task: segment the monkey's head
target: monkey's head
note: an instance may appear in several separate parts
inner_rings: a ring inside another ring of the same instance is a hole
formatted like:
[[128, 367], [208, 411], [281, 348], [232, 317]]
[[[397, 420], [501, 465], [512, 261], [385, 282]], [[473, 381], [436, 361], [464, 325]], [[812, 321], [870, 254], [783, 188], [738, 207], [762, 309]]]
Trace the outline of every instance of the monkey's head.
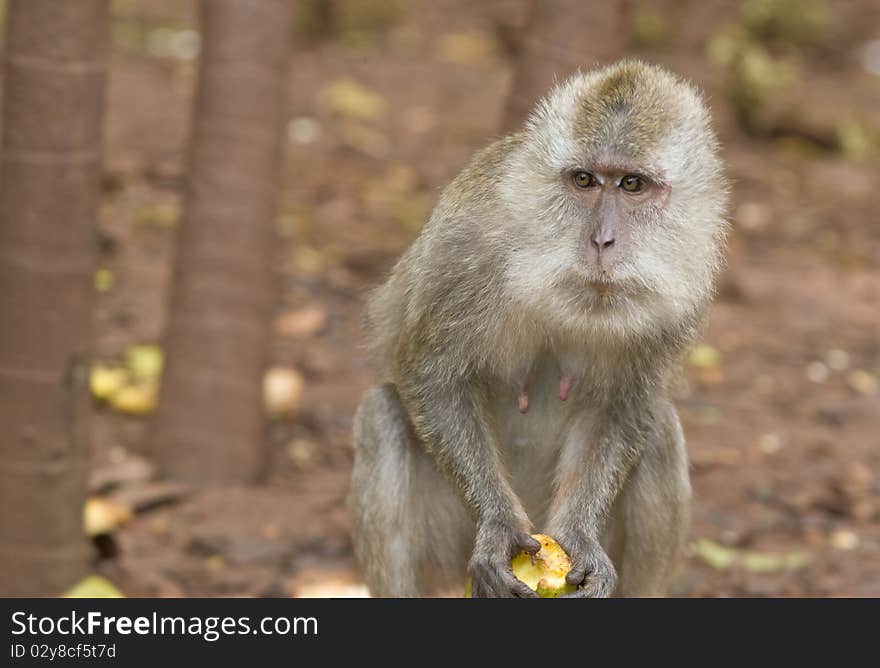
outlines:
[[597, 71], [573, 76], [542, 100], [526, 124], [499, 183], [499, 194], [509, 215], [506, 231], [514, 241], [505, 273], [515, 295], [522, 296], [545, 317], [560, 319], [566, 326], [616, 334], [638, 331], [693, 314], [710, 298], [720, 261], [726, 226], [725, 215], [727, 187], [708, 113], [700, 95], [687, 83], [661, 68], [636, 61], [627, 61]]

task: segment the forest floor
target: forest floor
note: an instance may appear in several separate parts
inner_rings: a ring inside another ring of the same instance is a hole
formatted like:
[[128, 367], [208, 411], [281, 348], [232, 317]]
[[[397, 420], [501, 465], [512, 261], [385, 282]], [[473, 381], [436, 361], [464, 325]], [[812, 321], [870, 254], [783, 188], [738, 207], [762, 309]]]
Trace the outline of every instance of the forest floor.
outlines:
[[[272, 421], [267, 431], [271, 456], [264, 485], [200, 490], [141, 513], [115, 533], [116, 553], [95, 566], [129, 596], [291, 596], [311, 580], [357, 581], [345, 504], [352, 456], [350, 431], [354, 409], [369, 379], [359, 322], [364, 299], [415, 235], [440, 188], [459, 170], [472, 152], [496, 135], [513, 68], [495, 36], [492, 13], [522, 13], [522, 2], [486, 3], [411, 1], [390, 29], [355, 32], [296, 48], [290, 80], [290, 136], [279, 227], [278, 266], [282, 281], [271, 361], [300, 370], [306, 383], [296, 418]], [[856, 161], [829, 150], [806, 150], [795, 142], [752, 137], [742, 131], [724, 98], [722, 69], [706, 61], [706, 43], [738, 18], [732, 2], [683, 3], [674, 41], [654, 50], [627, 50], [691, 77], [707, 90], [733, 181], [732, 229], [728, 264], [705, 338], [708, 359], [689, 366], [677, 400], [692, 459], [694, 514], [689, 553], [673, 593], [683, 596], [880, 596], [880, 245], [880, 166], [876, 158]], [[95, 348], [100, 358], [116, 358], [133, 343], [162, 341], [177, 211], [182, 191], [195, 66], [186, 47], [196, 20], [193, 1], [137, 0], [119, 3], [110, 76], [105, 192], [101, 215], [101, 266], [113, 273], [113, 287], [99, 294]], [[856, 34], [834, 58], [810, 61], [806, 95], [820, 108], [852, 112], [880, 128], [880, 79], [861, 68], [858, 49], [871, 35]], [[93, 422], [94, 468], [98, 472], [129, 458], [150, 457], [148, 421], [98, 408]], [[847, 29], [880, 24], [876, 2], [834, 2]], [[354, 111], [332, 101], [327, 86], [350, 79], [375, 95], [358, 98]]]

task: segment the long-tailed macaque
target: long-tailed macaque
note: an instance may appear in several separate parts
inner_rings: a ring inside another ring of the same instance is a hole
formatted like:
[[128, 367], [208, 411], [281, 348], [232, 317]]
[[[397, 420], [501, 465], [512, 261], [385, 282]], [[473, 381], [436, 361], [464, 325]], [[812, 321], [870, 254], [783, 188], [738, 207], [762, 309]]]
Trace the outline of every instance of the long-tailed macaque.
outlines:
[[520, 549], [534, 553], [540, 545], [529, 536], [534, 530], [553, 536], [573, 559], [568, 579], [580, 597], [663, 595], [688, 530], [690, 493], [686, 444], [669, 394], [684, 354], [701, 331], [725, 245], [727, 185], [706, 106], [692, 85], [658, 67], [630, 60], [571, 77], [540, 101], [522, 129], [481, 150], [442, 194], [423, 230], [370, 300], [367, 317], [371, 343], [380, 367], [380, 382], [365, 393], [354, 421], [355, 459], [351, 499], [355, 548], [371, 592], [379, 596], [419, 596], [462, 585], [469, 574], [474, 596], [531, 597], [536, 594], [513, 576], [509, 561]]

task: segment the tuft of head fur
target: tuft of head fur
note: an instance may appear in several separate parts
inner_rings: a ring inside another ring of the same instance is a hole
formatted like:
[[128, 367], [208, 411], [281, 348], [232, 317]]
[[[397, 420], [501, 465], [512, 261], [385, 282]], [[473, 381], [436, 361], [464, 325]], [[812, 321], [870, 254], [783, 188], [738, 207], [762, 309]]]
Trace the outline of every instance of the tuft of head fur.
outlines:
[[[569, 356], [598, 347], [628, 355], [657, 355], [650, 365], [677, 356], [696, 336], [713, 291], [714, 278], [722, 262], [728, 189], [706, 106], [692, 85], [659, 67], [633, 60], [575, 75], [552, 90], [538, 104], [522, 130], [485, 147], [445, 189], [422, 232], [369, 301], [367, 317], [371, 345], [378, 355], [385, 379], [394, 382], [406, 371], [452, 378], [483, 369], [506, 369], [513, 375], [542, 351]], [[603, 298], [588, 287], [592, 279], [578, 254], [582, 215], [563, 177], [567, 170], [605, 163], [630, 165], [670, 189], [665, 206], [640, 213], [634, 222], [630, 249], [614, 268], [615, 293]]]

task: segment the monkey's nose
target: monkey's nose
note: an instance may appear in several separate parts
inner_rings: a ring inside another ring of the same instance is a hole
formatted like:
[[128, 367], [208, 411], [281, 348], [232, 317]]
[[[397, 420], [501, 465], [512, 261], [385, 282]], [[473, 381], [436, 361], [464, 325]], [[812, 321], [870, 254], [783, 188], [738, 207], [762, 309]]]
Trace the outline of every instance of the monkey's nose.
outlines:
[[591, 242], [600, 254], [613, 246], [615, 242], [613, 231], [606, 228], [601, 228], [591, 235]]

